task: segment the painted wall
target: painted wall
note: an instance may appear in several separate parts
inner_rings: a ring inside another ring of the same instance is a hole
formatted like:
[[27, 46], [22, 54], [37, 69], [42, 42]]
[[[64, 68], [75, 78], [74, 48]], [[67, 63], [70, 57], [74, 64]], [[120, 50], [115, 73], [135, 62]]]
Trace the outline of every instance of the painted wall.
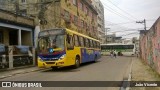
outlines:
[[140, 55], [143, 61], [151, 67], [160, 74], [160, 18], [159, 18], [150, 29], [146, 34], [140, 36]]

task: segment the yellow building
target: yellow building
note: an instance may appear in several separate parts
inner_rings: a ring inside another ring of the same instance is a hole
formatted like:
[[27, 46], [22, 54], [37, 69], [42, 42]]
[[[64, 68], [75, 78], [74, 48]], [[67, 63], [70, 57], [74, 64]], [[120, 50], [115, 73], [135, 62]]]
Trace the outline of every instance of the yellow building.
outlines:
[[40, 18], [41, 28], [42, 30], [54, 28], [68, 28], [90, 36], [96, 38], [97, 38], [97, 12], [91, 4], [91, 0], [52, 0], [52, 3], [49, 4], [43, 7], [42, 8], [39, 14], [39, 20]]
[[98, 28], [97, 17], [98, 13], [97, 12], [92, 5], [92, 1], [90, 0], [4, 0], [0, 0], [1, 4], [5, 4], [3, 5], [4, 6], [0, 5], [1, 7], [0, 8], [3, 9], [10, 11], [15, 12], [22, 15], [26, 16], [27, 15], [31, 16], [35, 16], [39, 18], [40, 19], [41, 27], [42, 30], [46, 29], [55, 28], [68, 28], [79, 32], [93, 37], [96, 38], [98, 38], [98, 31], [97, 26]]

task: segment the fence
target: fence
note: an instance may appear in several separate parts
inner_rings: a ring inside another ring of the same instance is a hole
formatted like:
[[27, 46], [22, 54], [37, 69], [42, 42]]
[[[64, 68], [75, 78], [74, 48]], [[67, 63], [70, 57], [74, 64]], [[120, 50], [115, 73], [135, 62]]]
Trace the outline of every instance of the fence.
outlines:
[[33, 47], [25, 46], [8, 46], [0, 45], [0, 69], [11, 69], [23, 66], [34, 65], [35, 65], [35, 49]]

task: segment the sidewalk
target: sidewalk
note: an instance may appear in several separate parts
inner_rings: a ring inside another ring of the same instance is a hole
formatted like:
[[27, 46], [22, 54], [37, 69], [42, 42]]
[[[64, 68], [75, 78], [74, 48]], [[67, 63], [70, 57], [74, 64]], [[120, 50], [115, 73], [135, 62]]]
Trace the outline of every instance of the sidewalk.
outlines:
[[[144, 64], [141, 60], [137, 58], [133, 58], [132, 74], [132, 81], [160, 81], [160, 78], [157, 73], [152, 70], [149, 66]], [[132, 87], [131, 90], [160, 90], [160, 87]]]
[[43, 68], [39, 68], [36, 66], [32, 66], [28, 67], [25, 67], [17, 69], [9, 70], [4, 71], [0, 71], [0, 79], [1, 79], [13, 76], [19, 74], [23, 74], [27, 73], [32, 72], [43, 70], [45, 69]]

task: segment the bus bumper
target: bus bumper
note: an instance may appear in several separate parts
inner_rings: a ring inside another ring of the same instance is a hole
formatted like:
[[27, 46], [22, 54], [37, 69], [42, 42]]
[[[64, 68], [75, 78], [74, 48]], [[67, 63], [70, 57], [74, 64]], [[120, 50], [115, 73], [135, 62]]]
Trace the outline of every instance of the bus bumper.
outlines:
[[63, 67], [67, 66], [67, 64], [66, 66], [64, 60], [52, 61], [44, 61], [38, 60], [38, 67], [41, 68], [45, 68], [58, 67]]

